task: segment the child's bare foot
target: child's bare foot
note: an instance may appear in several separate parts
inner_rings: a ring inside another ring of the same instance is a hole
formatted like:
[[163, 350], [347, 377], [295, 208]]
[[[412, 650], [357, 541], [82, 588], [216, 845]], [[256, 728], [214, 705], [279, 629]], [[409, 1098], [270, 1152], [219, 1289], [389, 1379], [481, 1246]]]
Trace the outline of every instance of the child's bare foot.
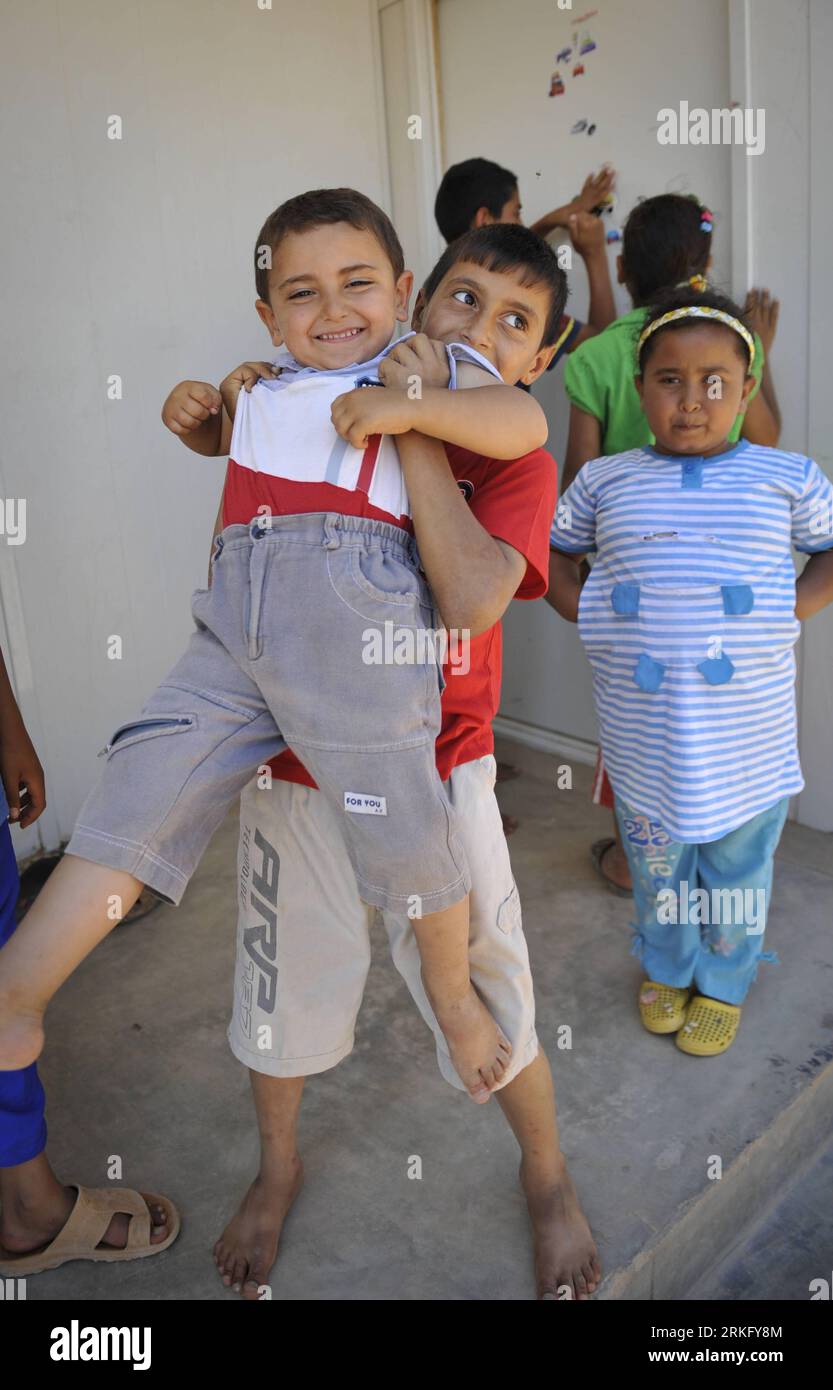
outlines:
[[533, 1230], [536, 1277], [539, 1300], [586, 1300], [597, 1288], [601, 1278], [601, 1268], [596, 1247], [572, 1181], [565, 1165], [559, 1180], [535, 1180], [525, 1174], [523, 1161], [519, 1172]]
[[458, 998], [431, 998], [431, 1003], [449, 1048], [452, 1061], [471, 1098], [479, 1104], [489, 1100], [491, 1091], [501, 1082], [511, 1056], [511, 1046], [470, 983], [467, 993]]
[[13, 1001], [0, 988], [0, 1071], [22, 1070], [35, 1062], [44, 1046], [43, 1011], [36, 1008]]
[[298, 1156], [281, 1175], [267, 1178], [261, 1173], [255, 1178], [213, 1250], [214, 1259], [224, 1284], [251, 1301], [259, 1300], [259, 1289], [268, 1282], [269, 1275], [276, 1258], [283, 1223], [302, 1185], [304, 1170]]
[[[12, 1256], [33, 1253], [51, 1244], [66, 1223], [75, 1205], [77, 1194], [75, 1188], [58, 1186], [46, 1201], [39, 1201], [34, 1205], [5, 1197], [0, 1215], [0, 1250]], [[100, 1245], [107, 1248], [123, 1249], [126, 1245], [131, 1215], [119, 1212], [112, 1217]], [[150, 1240], [152, 1244], [162, 1242], [168, 1235], [165, 1209], [156, 1204], [149, 1204], [152, 1221]]]

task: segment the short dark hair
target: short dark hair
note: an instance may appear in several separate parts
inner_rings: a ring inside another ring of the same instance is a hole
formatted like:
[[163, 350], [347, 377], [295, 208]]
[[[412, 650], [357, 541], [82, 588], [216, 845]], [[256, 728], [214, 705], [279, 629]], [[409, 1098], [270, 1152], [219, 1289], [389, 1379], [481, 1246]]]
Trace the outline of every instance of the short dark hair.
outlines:
[[[719, 310], [730, 315], [748, 328], [743, 317], [743, 312], [731, 299], [719, 292], [711, 290], [700, 292], [693, 289], [672, 289], [656, 297], [638, 330], [637, 337], [652, 323], [663, 315], [676, 309], [697, 306]], [[719, 320], [691, 316], [678, 319], [658, 329], [647, 339], [638, 353], [637, 368], [641, 375], [659, 339], [666, 333], [699, 327], [710, 323], [714, 326], [721, 327], [731, 334], [736, 350], [743, 360], [747, 374], [750, 366], [750, 355], [748, 346], [744, 339], [727, 325], [722, 325]]]
[[629, 214], [623, 231], [622, 254], [624, 277], [636, 305], [646, 305], [659, 292], [704, 272], [711, 250], [711, 233], [700, 225], [711, 225], [710, 219], [703, 220], [703, 209], [697, 198], [676, 194], [665, 194], [639, 201]]
[[568, 293], [566, 276], [549, 244], [535, 233], [519, 224], [499, 223], [476, 228], [466, 233], [447, 247], [425, 281], [423, 291], [426, 301], [430, 300], [442, 280], [452, 267], [459, 262], [468, 262], [497, 273], [518, 270], [521, 283], [527, 286], [540, 285], [549, 291], [550, 307], [540, 346], [549, 346], [556, 342]]
[[499, 218], [503, 208], [517, 187], [517, 177], [511, 172], [484, 158], [472, 158], [450, 167], [443, 177], [435, 199], [435, 218], [445, 240], [450, 243], [468, 231], [479, 208], [486, 207], [494, 218]]
[[287, 234], [301, 232], [316, 226], [345, 222], [357, 229], [370, 231], [376, 238], [389, 258], [396, 280], [404, 272], [404, 254], [393, 224], [384, 212], [366, 196], [349, 187], [308, 191], [285, 201], [267, 218], [258, 235], [254, 254], [256, 287], [259, 298], [268, 301], [268, 281], [269, 267], [262, 264], [262, 249], [267, 246], [273, 254]]

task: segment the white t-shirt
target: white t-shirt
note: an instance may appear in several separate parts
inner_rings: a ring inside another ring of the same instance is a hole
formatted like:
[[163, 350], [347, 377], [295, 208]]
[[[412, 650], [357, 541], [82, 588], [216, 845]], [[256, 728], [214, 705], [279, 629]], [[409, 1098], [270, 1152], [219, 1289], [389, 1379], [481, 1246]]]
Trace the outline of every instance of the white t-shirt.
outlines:
[[[332, 402], [340, 395], [359, 387], [383, 389], [377, 372], [382, 359], [404, 338], [391, 343], [372, 360], [329, 371], [300, 366], [286, 350], [275, 358], [282, 374], [274, 380], [263, 379], [249, 392], [241, 391], [237, 400], [224, 497], [223, 524], [246, 523], [260, 514], [284, 515], [328, 511], [383, 520], [411, 529], [409, 501], [393, 436], [373, 436], [365, 450], [358, 450], [337, 434], [331, 419]], [[446, 347], [450, 372], [449, 389], [457, 389], [457, 364], [466, 362], [485, 370], [500, 383], [499, 373], [487, 359], [463, 344], [453, 343]]]

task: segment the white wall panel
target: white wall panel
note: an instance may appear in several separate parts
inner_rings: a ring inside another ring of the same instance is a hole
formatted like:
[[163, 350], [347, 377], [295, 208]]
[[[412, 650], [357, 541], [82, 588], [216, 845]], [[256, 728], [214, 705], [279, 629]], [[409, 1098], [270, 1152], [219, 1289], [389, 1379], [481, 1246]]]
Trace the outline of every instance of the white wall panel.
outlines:
[[[0, 222], [5, 276], [3, 359], [4, 404], [0, 472], [6, 495], [28, 501], [28, 541], [4, 553], [16, 569], [38, 714], [26, 689], [19, 692], [44, 764], [56, 829], [44, 825], [46, 841], [70, 832], [79, 804], [99, 770], [94, 756], [116, 724], [133, 714], [176, 658], [190, 630], [189, 595], [203, 580], [225, 463], [190, 455], [161, 424], [159, 414], [166, 391], [184, 376], [217, 381], [241, 360], [266, 355], [270, 343], [255, 314], [252, 251], [260, 224], [278, 202], [306, 188], [349, 183], [381, 201], [385, 186], [373, 9], [367, 0], [277, 0], [266, 10], [251, 0], [31, 0], [3, 6], [4, 40], [0, 84], [5, 112]], [[124, 399], [107, 401], [105, 382], [115, 372], [123, 377]], [[106, 639], [112, 633], [124, 638], [123, 660], [107, 660]], [[116, 114], [123, 120], [123, 140], [107, 140], [107, 117]]]

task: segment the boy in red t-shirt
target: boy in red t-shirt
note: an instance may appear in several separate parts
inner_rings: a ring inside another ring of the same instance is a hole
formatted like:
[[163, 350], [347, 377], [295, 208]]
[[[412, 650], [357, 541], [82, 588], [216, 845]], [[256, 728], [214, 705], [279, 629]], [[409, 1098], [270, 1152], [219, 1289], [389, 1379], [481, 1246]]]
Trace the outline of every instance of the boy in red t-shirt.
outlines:
[[[493, 719], [500, 705], [502, 614], [512, 597], [535, 599], [545, 592], [556, 477], [555, 462], [542, 448], [511, 462], [492, 460], [411, 432], [397, 438], [422, 564], [447, 627], [472, 630], [465, 662], [451, 649], [436, 761], [458, 819], [472, 873], [469, 963], [473, 983], [514, 1047], [511, 1064], [495, 1095], [522, 1148], [521, 1179], [533, 1224], [538, 1298], [588, 1297], [601, 1275], [595, 1247], [560, 1151], [550, 1069], [535, 1033], [533, 989], [518, 897], [494, 792]], [[372, 910], [361, 901], [338, 820], [302, 765], [288, 750], [270, 764], [271, 775], [251, 782], [242, 795], [239, 852], [239, 915], [234, 1006], [228, 1035], [233, 1052], [250, 1070], [261, 1140], [261, 1170], [214, 1248], [222, 1282], [253, 1300], [268, 1280], [285, 1217], [302, 1183], [295, 1131], [305, 1078], [333, 1067], [351, 1051], [369, 963]], [[403, 379], [430, 371], [431, 342], [461, 340], [498, 366], [504, 381], [533, 381], [546, 367], [549, 354], [538, 355], [549, 295], [517, 257], [517, 236], [497, 226], [472, 232], [442, 256], [418, 297], [412, 325], [420, 335], [397, 349]], [[462, 1089], [421, 981], [413, 924], [405, 913], [382, 912], [392, 956], [435, 1039], [440, 1072], [456, 1089]], [[166, 402], [165, 419], [180, 426], [221, 412], [221, 394], [206, 383], [182, 383]], [[248, 385], [271, 366], [262, 362], [241, 375]], [[228, 423], [217, 447], [228, 445]]]

